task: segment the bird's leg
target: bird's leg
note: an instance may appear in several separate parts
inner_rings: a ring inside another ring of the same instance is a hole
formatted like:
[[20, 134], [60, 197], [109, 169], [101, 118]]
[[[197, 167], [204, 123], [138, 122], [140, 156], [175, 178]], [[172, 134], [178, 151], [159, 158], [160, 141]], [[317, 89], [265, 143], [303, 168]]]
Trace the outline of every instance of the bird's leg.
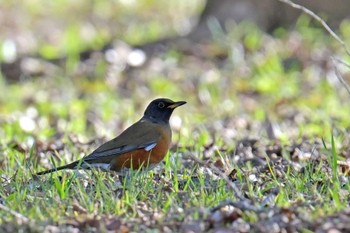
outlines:
[[108, 171], [114, 175], [117, 175], [118, 177], [118, 179], [121, 184], [121, 186], [124, 186], [124, 181], [128, 182], [128, 181], [130, 178], [129, 169], [123, 168], [125, 169], [120, 170], [122, 171], [116, 171], [110, 170]]

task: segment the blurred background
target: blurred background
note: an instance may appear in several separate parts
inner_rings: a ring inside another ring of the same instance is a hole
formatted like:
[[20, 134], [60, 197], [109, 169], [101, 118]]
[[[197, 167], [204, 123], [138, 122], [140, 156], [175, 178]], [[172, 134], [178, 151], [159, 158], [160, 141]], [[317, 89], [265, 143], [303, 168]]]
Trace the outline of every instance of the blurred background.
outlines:
[[[175, 130], [174, 141], [184, 145], [208, 144], [213, 143], [231, 149], [236, 141], [246, 138], [254, 138], [286, 142], [329, 136], [332, 130], [341, 135], [346, 135], [350, 126], [349, 109], [349, 94], [336, 76], [335, 68], [341, 73], [346, 82], [350, 81], [349, 68], [333, 61], [332, 57], [348, 62], [349, 57], [344, 50], [316, 21], [287, 5], [275, 0], [213, 0], [175, 1], [155, 0], [70, 1], [66, 0], [48, 1], [27, 0], [0, 1], [0, 57], [1, 65], [0, 88], [0, 132], [1, 144], [11, 144], [26, 151], [34, 143], [39, 148], [58, 147], [57, 141], [76, 140], [86, 142], [95, 138], [110, 138], [141, 117], [145, 106], [155, 97], [166, 97], [176, 100], [184, 100], [189, 103], [176, 111], [171, 123]], [[313, 1], [297, 1], [324, 18], [346, 43], [350, 41], [350, 2], [346, 0], [323, 0]]]

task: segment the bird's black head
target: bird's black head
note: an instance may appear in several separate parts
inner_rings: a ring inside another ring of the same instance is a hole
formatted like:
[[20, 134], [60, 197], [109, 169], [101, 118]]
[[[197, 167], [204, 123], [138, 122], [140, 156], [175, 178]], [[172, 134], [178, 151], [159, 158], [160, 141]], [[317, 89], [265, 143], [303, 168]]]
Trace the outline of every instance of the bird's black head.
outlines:
[[153, 121], [154, 122], [159, 122], [168, 123], [171, 115], [174, 109], [186, 103], [185, 101], [178, 101], [176, 102], [166, 98], [160, 98], [152, 101], [145, 110], [143, 118], [146, 118]]

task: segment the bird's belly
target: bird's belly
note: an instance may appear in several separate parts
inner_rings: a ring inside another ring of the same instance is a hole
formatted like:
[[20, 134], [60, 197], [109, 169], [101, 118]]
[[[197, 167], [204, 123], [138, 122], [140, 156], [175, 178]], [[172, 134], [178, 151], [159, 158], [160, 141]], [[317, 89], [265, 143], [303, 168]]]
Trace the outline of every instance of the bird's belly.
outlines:
[[165, 139], [166, 138], [161, 137], [161, 140], [158, 141], [156, 146], [152, 149], [148, 151], [144, 149], [140, 149], [123, 154], [112, 160], [110, 169], [116, 171], [120, 171], [124, 168], [127, 168], [138, 169], [141, 167], [148, 167], [149, 165], [153, 165], [158, 163], [162, 161], [170, 147], [170, 141]]

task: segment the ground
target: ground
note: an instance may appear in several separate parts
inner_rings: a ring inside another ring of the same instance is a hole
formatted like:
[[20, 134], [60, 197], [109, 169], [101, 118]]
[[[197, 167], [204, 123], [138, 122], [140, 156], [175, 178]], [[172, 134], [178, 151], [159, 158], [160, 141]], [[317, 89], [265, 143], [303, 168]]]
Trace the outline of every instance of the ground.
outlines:
[[[1, 61], [5, 64], [19, 58], [22, 65], [19, 75], [2, 75], [0, 79], [0, 195], [0, 232], [259, 232], [338, 232], [350, 231], [349, 182], [349, 94], [339, 77], [349, 82], [349, 69], [338, 61], [349, 62], [349, 56], [341, 45], [311, 19], [303, 15], [292, 30], [278, 28], [271, 34], [267, 34], [252, 24], [245, 22], [229, 27], [227, 34], [218, 28], [213, 28], [214, 41], [203, 44], [190, 43], [185, 49], [172, 48], [148, 57], [132, 46], [189, 29], [178, 29], [179, 25], [192, 24], [190, 20], [200, 8], [199, 2], [188, 5], [183, 1], [167, 7], [166, 2], [139, 1], [129, 5], [124, 1], [117, 3], [100, 2], [94, 5], [62, 0], [57, 3], [38, 4], [34, 1], [27, 1], [20, 6], [15, 3], [4, 3], [0, 10], [5, 23], [0, 28]], [[34, 173], [79, 159], [119, 133], [141, 117], [147, 104], [156, 97], [166, 97], [176, 100], [186, 100], [187, 104], [176, 110], [172, 117], [173, 141], [171, 149], [163, 162], [151, 171], [134, 171], [121, 183], [115, 174], [96, 171], [78, 172], [64, 171], [35, 178]], [[349, 22], [344, 21], [336, 32], [347, 44], [350, 39]], [[93, 51], [87, 59], [80, 54], [88, 48]], [[101, 52], [103, 45], [112, 41], [113, 46]], [[172, 14], [172, 7], [179, 7], [176, 15]], [[159, 9], [167, 9], [156, 15], [152, 13]], [[162, 22], [169, 22], [168, 28]], [[14, 47], [17, 55], [13, 56]]]

